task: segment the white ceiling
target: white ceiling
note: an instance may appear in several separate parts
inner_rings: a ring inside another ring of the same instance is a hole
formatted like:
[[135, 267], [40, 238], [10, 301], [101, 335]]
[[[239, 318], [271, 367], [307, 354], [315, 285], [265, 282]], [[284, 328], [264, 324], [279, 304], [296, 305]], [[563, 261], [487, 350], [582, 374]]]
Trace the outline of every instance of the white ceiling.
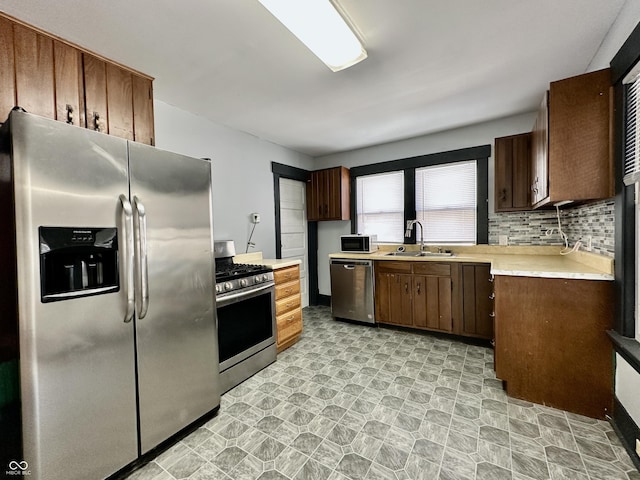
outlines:
[[535, 110], [549, 82], [584, 72], [624, 3], [620, 0], [336, 0], [355, 25], [370, 56], [364, 62], [334, 74], [290, 34], [255, 0], [0, 0], [0, 10], [111, 59], [155, 77], [154, 92], [156, 98], [219, 123], [313, 156], [388, 142]]

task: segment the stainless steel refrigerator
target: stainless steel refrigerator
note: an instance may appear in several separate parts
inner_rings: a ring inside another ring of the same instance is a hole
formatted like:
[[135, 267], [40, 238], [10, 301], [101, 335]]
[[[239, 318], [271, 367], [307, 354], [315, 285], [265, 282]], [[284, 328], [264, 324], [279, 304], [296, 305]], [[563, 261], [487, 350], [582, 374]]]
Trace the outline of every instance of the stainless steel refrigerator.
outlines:
[[[220, 404], [215, 307], [210, 162], [172, 153], [14, 110], [0, 131], [0, 217], [2, 345], [18, 359], [19, 369], [22, 453], [10, 466], [19, 469], [28, 465], [29, 478], [41, 480], [100, 479], [115, 473], [195, 422], [212, 414]], [[0, 474], [10, 467], [0, 465]]]

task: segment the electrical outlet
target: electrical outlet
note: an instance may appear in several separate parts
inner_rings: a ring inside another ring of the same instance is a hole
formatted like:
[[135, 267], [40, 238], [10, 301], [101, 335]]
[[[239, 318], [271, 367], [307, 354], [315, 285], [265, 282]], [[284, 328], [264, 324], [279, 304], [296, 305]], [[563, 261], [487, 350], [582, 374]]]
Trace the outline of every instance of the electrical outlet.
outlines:
[[592, 237], [590, 234], [587, 238], [587, 242], [586, 249], [587, 251], [591, 252], [593, 247], [592, 246]]
[[507, 246], [508, 244], [508, 236], [506, 235], [499, 235], [499, 245], [503, 246]]
[[260, 223], [260, 214], [258, 213], [252, 213], [251, 216], [251, 222], [255, 224]]
[[635, 447], [636, 453], [639, 457], [640, 455], [640, 440], [638, 439], [636, 439], [636, 449]]

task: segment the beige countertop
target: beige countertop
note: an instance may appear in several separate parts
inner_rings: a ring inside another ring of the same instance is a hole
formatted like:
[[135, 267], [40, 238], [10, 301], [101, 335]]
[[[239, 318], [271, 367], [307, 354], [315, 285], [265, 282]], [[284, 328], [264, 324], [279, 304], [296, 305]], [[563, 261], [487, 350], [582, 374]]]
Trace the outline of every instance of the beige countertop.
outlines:
[[[389, 253], [395, 251], [396, 247], [386, 245], [381, 247], [379, 251], [370, 254], [342, 253], [329, 254], [329, 258], [365, 259], [385, 261], [391, 260], [398, 261], [475, 262], [491, 264], [491, 273], [497, 275], [596, 280], [605, 280], [610, 281], [614, 279], [614, 271], [613, 258], [587, 252], [577, 252], [566, 255], [560, 255], [561, 247], [520, 247], [480, 245], [459, 247], [455, 246], [447, 246], [442, 248], [453, 250], [454, 255], [450, 257], [424, 257], [390, 256]], [[418, 251], [417, 246], [406, 246], [408, 250]], [[433, 250], [433, 246], [428, 249]]]
[[258, 264], [267, 266], [275, 270], [301, 264], [300, 259], [264, 259], [261, 252], [253, 252], [249, 253], [236, 255], [233, 259], [235, 263]]

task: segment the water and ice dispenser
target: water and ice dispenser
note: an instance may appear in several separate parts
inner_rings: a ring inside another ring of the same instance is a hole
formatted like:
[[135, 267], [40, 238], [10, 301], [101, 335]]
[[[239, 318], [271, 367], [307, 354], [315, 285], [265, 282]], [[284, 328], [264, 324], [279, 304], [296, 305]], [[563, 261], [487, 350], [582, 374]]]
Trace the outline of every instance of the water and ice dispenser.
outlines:
[[41, 301], [46, 302], [57, 301], [112, 292], [119, 290], [117, 228], [51, 227], [39, 227], [40, 264], [41, 280]]

